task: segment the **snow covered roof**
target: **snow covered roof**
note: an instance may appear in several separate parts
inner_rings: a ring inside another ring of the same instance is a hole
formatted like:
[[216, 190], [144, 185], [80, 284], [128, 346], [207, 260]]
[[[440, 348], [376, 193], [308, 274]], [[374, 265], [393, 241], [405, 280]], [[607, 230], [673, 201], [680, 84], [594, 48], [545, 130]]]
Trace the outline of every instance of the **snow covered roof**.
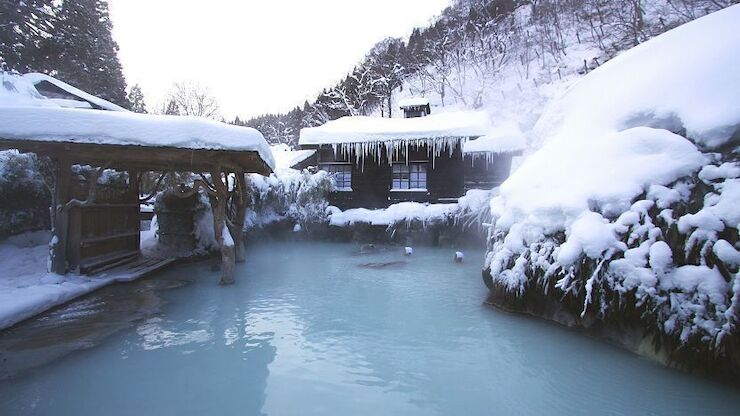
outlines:
[[107, 111], [61, 107], [53, 101], [42, 96], [34, 88], [32, 80], [45, 78], [19, 76], [0, 72], [0, 120], [0, 140], [15, 140], [41, 142], [53, 142], [173, 148], [199, 150], [219, 150], [240, 152], [245, 151], [258, 153], [261, 159], [273, 170], [275, 165], [271, 151], [262, 134], [253, 128], [235, 126], [202, 118], [161, 115], [139, 114], [123, 110]]
[[461, 111], [436, 114], [424, 117], [410, 118], [386, 118], [359, 116], [349, 116], [328, 122], [321, 126], [301, 129], [299, 145], [307, 145], [382, 142], [427, 139], [438, 139], [479, 137], [486, 134], [490, 129], [490, 121], [487, 113], [480, 111]]
[[[28, 81], [35, 86], [40, 83], [44, 82], [48, 82], [72, 95], [76, 96], [83, 100], [92, 104], [102, 109], [112, 111], [129, 111], [115, 104], [85, 92], [62, 81], [47, 75], [39, 73], [29, 73], [22, 75], [23, 79]], [[76, 106], [73, 100], [64, 100], [51, 98], [51, 100], [63, 107], [70, 107], [83, 108], [85, 107]]]
[[426, 98], [422, 97], [409, 97], [400, 100], [398, 104], [400, 108], [415, 107], [430, 105], [430, 101]]
[[271, 150], [275, 160], [276, 169], [288, 169], [304, 161], [316, 153], [316, 149], [300, 150], [295, 150], [286, 144], [271, 145]]
[[497, 153], [518, 152], [525, 148], [525, 136], [517, 126], [510, 124], [505, 125], [497, 126], [490, 131], [485, 135], [476, 139], [465, 142], [463, 146], [463, 153]]

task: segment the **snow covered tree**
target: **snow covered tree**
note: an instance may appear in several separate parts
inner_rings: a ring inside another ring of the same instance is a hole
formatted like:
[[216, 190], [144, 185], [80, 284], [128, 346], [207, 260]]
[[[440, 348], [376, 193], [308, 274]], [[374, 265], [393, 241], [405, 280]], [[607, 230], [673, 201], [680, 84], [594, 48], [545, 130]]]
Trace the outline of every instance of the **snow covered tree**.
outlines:
[[47, 41], [53, 32], [56, 19], [54, 4], [53, 0], [0, 0], [0, 65], [4, 63], [7, 69], [20, 72], [39, 71], [44, 69], [43, 57]]
[[370, 85], [381, 106], [381, 112], [384, 102], [386, 105], [388, 118], [392, 117], [392, 94], [395, 89], [401, 86], [405, 73], [402, 61], [402, 57], [405, 52], [405, 44], [401, 39], [389, 38], [375, 45], [366, 58], [367, 65], [370, 71], [371, 80]]
[[127, 106], [126, 83], [117, 53], [119, 48], [112, 36], [112, 24], [109, 14], [107, 1], [103, 0], [64, 0], [59, 11], [59, 23], [53, 39], [53, 47], [56, 53], [52, 54], [51, 66], [56, 72], [52, 74], [69, 83], [93, 94], [122, 106]]
[[135, 85], [131, 87], [128, 94], [128, 98], [130, 102], [130, 107], [131, 111], [138, 113], [148, 113], [145, 102], [143, 93], [139, 85], [135, 83]]
[[174, 100], [170, 99], [169, 98], [162, 106], [160, 113], [166, 115], [179, 115], [179, 110], [177, 104]]

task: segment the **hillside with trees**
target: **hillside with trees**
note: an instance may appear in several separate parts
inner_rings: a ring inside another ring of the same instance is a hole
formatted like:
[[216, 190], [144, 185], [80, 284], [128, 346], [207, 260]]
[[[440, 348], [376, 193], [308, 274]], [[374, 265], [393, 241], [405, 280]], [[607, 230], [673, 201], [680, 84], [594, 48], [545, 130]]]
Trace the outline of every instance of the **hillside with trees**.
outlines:
[[505, 103], [525, 130], [533, 125], [545, 102], [554, 93], [547, 86], [565, 81], [565, 85], [553, 87], [560, 90], [569, 83], [620, 53], [672, 28], [735, 3], [738, 0], [634, 0], [617, 2], [605, 0], [455, 0], [430, 26], [414, 29], [408, 39], [389, 38], [377, 43], [352, 71], [334, 85], [320, 92], [315, 99], [284, 114], [266, 114], [246, 121], [236, 118], [233, 123], [258, 128], [270, 142], [296, 145], [300, 128], [315, 126], [346, 115], [398, 116], [393, 103], [403, 95], [427, 95], [438, 107], [490, 108], [495, 115]]

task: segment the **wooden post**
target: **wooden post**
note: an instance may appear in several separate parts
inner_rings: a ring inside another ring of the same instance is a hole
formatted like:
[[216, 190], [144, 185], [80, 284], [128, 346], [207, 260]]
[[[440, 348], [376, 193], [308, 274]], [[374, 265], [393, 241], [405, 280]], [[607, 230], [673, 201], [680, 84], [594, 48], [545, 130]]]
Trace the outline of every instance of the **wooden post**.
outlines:
[[[228, 186], [222, 177], [222, 171], [221, 166], [217, 166], [211, 173], [211, 178], [215, 191], [215, 206], [212, 206], [214, 221], [214, 226], [215, 238], [220, 248], [222, 261], [222, 269], [220, 285], [229, 285], [235, 283], [234, 270], [235, 272], [235, 253], [234, 240], [227, 225], [227, 212]], [[225, 180], [228, 181], [228, 173]], [[224, 233], [230, 234], [226, 237]]]
[[[214, 235], [221, 253], [222, 263], [222, 274], [220, 282], [221, 285], [229, 285], [235, 282], [234, 274], [235, 268], [235, 254], [234, 243], [227, 225], [227, 211], [228, 189], [222, 177], [222, 169], [221, 165], [215, 165], [211, 171], [211, 183], [202, 175], [202, 179], [194, 181], [193, 188], [181, 191], [178, 196], [185, 198], [197, 193], [200, 188], [203, 188], [210, 198], [213, 215]], [[228, 232], [228, 236], [223, 234]]]
[[65, 155], [54, 160], [54, 194], [52, 200], [53, 205], [52, 210], [53, 214], [52, 235], [52, 239], [50, 243], [50, 271], [62, 275], [67, 273], [67, 248], [68, 226], [69, 218], [68, 211], [65, 207], [69, 200], [69, 191], [71, 179], [71, 162]]
[[244, 226], [246, 211], [246, 189], [245, 172], [241, 171], [235, 175], [236, 177], [236, 216], [230, 229], [234, 241], [235, 253], [235, 261], [241, 263], [246, 261], [246, 257], [244, 237]]

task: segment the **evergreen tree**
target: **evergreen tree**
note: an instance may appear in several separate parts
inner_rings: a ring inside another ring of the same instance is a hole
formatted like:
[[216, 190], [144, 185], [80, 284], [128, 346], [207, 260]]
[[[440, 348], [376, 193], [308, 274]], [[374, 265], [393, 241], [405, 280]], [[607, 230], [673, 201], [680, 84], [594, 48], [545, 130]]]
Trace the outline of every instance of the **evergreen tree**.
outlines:
[[139, 85], [135, 84], [129, 91], [128, 97], [130, 104], [130, 110], [137, 113], [148, 113], [145, 102], [143, 93]]
[[163, 110], [163, 114], [168, 115], [180, 115], [180, 111], [176, 102], [172, 99], [171, 99], [169, 100], [168, 100]]
[[55, 25], [55, 9], [52, 0], [0, 0], [0, 66], [4, 63], [7, 69], [22, 72], [40, 71], [45, 69], [43, 57], [44, 43], [50, 37]]
[[64, 0], [59, 11], [59, 24], [53, 40], [56, 60], [53, 64], [59, 78], [90, 93], [123, 106], [127, 106], [126, 85], [121, 65], [117, 55], [118, 47], [112, 36], [112, 23], [109, 16], [108, 5], [105, 0]]

